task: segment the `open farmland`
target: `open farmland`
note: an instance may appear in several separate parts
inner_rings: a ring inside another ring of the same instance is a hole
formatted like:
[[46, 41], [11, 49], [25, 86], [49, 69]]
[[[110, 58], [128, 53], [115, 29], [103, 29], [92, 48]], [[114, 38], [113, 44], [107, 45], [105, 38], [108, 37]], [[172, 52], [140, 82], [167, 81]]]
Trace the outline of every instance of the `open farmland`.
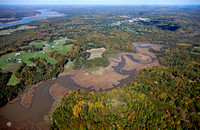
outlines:
[[91, 53], [90, 57], [88, 58], [89, 60], [94, 59], [99, 57], [100, 58], [101, 58], [103, 53], [106, 49], [104, 48], [97, 48], [99, 49], [95, 49], [87, 50], [87, 52]]
[[41, 48], [43, 47], [43, 52], [45, 53], [49, 53], [54, 50], [55, 51], [60, 52], [58, 53], [64, 54], [71, 48], [73, 44], [69, 45], [64, 45], [66, 40], [67, 39], [61, 39], [59, 40], [55, 40], [52, 42], [48, 43], [45, 41], [35, 41], [31, 43], [30, 44], [30, 45]]
[[[65, 39], [62, 39], [58, 40], [54, 40], [53, 42], [49, 43], [48, 43], [44, 41], [35, 41], [29, 44], [29, 46], [33, 46], [41, 48], [43, 47], [43, 50], [41, 51], [29, 51], [31, 52], [26, 51], [22, 51], [14, 52], [4, 55], [0, 57], [0, 67], [4, 72], [8, 71], [13, 72], [20, 66], [22, 62], [26, 63], [29, 66], [35, 66], [35, 64], [31, 61], [28, 59], [32, 58], [41, 57], [45, 59], [48, 63], [53, 64], [57, 63], [57, 60], [49, 56], [49, 53], [52, 51], [56, 51], [63, 54], [67, 52], [73, 45], [64, 45], [65, 43]], [[8, 85], [15, 85], [19, 81], [13, 74], [11, 78], [8, 83]], [[14, 55], [19, 54], [21, 55], [16, 56]]]
[[[10, 71], [10, 66], [12, 66], [17, 63], [19, 64], [18, 61], [22, 61], [23, 62], [28, 64], [26, 65], [36, 65], [30, 61], [29, 60], [30, 58], [35, 57], [42, 57], [46, 59], [49, 63], [53, 63], [52, 64], [57, 62], [57, 61], [46, 54], [44, 54], [41, 52], [30, 52], [20, 51], [18, 52], [13, 52], [8, 54], [1, 57], [0, 62], [1, 60], [0, 64], [0, 68], [1, 68], [6, 71]], [[15, 56], [16, 53], [20, 53], [20, 56]], [[12, 61], [8, 61], [9, 58], [11, 58], [14, 60]]]
[[0, 35], [9, 35], [14, 32], [17, 31], [22, 30], [33, 29], [37, 27], [35, 26], [21, 26], [15, 29], [11, 29], [5, 30], [0, 31]]
[[20, 82], [20, 80], [13, 74], [10, 79], [7, 85], [14, 85]]
[[[15, 70], [11, 70], [10, 68], [14, 68], [14, 66], [17, 66], [19, 60], [25, 63], [27, 63], [27, 65], [33, 65], [35, 64], [28, 60], [33, 57], [42, 57], [47, 60], [50, 64], [53, 64], [57, 62], [55, 59], [50, 57], [49, 54], [53, 50], [63, 54], [67, 52], [71, 47], [73, 45], [64, 45], [65, 41], [64, 39], [60, 40], [53, 41], [55, 42], [53, 43], [49, 43], [42, 41], [36, 41], [30, 44], [31, 45], [37, 47], [41, 47], [45, 44], [46, 46], [44, 47], [42, 52], [38, 51], [34, 52], [28, 52], [24, 51], [14, 52], [4, 55], [0, 57], [0, 68], [5, 71], [9, 71], [13, 72]], [[16, 53], [20, 53], [20, 55], [19, 56], [15, 56]], [[8, 61], [9, 58], [11, 58], [14, 60], [12, 61]]]

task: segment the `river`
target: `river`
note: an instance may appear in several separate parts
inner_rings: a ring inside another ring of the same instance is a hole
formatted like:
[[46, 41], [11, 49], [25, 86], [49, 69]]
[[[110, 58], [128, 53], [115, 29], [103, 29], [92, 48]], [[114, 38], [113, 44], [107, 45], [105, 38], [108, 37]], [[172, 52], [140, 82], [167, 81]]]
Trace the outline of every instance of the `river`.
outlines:
[[55, 17], [59, 17], [66, 16], [66, 14], [56, 13], [58, 12], [46, 10], [37, 10], [41, 13], [39, 14], [34, 16], [28, 17], [26, 17], [19, 21], [8, 23], [1, 24], [0, 27], [7, 27], [11, 26], [16, 25], [27, 23], [29, 23], [29, 22], [38, 20], [43, 19]]
[[[55, 80], [48, 80], [43, 83], [39, 85], [35, 88], [35, 93], [33, 101], [30, 109], [27, 109], [20, 105], [20, 100], [14, 103], [9, 103], [0, 110], [0, 116], [1, 116], [12, 122], [18, 122], [23, 121], [30, 120], [35, 124], [43, 120], [45, 115], [47, 115], [54, 101], [53, 97], [49, 94], [49, 89], [53, 84], [57, 83], [71, 90], [78, 89], [86, 89], [79, 85], [74, 82], [74, 81], [69, 74], [65, 76], [59, 77]], [[114, 87], [114, 88], [125, 84], [129, 82], [134, 79], [136, 71], [136, 69], [128, 70], [130, 71], [124, 70], [121, 69], [126, 65], [126, 61], [122, 55], [121, 57], [121, 61], [116, 63], [118, 63], [118, 65], [117, 66], [113, 66], [115, 72], [122, 75], [129, 75], [129, 77], [120, 81], [120, 82], [121, 83]], [[132, 56], [127, 54], [125, 55], [131, 60], [135, 62], [140, 62]], [[137, 46], [133, 48], [133, 49], [137, 51], [137, 48], [149, 48], [149, 46]], [[149, 64], [153, 62], [153, 58], [149, 55], [145, 54], [145, 55], [149, 56], [151, 60], [144, 64]]]

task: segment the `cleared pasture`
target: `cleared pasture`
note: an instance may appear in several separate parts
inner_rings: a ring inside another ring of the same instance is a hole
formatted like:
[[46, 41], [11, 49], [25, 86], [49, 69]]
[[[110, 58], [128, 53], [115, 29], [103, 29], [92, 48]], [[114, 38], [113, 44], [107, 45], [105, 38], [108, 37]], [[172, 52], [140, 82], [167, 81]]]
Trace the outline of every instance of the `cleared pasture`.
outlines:
[[88, 59], [89, 60], [97, 58], [101, 58], [103, 53], [106, 49], [104, 48], [99, 48], [95, 49], [91, 49], [86, 51], [92, 54], [90, 56]]

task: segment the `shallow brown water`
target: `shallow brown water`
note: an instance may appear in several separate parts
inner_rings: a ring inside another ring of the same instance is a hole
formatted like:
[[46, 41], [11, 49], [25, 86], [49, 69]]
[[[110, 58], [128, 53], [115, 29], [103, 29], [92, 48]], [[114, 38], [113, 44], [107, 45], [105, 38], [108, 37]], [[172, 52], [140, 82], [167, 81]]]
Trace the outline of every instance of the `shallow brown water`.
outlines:
[[60, 77], [55, 80], [49, 80], [39, 85], [34, 89], [36, 89], [33, 101], [31, 105], [31, 108], [29, 109], [24, 108], [21, 104], [20, 106], [20, 100], [14, 103], [10, 103], [3, 107], [0, 111], [0, 116], [2, 116], [11, 122], [17, 122], [21, 121], [30, 120], [35, 124], [43, 120], [44, 116], [47, 115], [54, 101], [53, 97], [49, 94], [49, 90], [52, 84], [58, 83], [63, 86], [70, 89], [70, 90], [79, 89], [85, 89], [75, 83], [71, 78], [72, 77], [68, 75], [66, 76]]
[[[39, 85], [34, 89], [36, 90], [35, 93], [34, 98], [30, 109], [27, 109], [20, 105], [20, 101], [18, 101], [14, 103], [10, 103], [3, 107], [0, 111], [0, 116], [2, 116], [11, 122], [17, 122], [31, 120], [35, 125], [39, 122], [43, 120], [45, 115], [47, 115], [54, 101], [53, 97], [49, 94], [49, 90], [51, 86], [52, 85], [56, 83], [57, 83], [71, 90], [80, 89], [85, 89], [74, 82], [70, 75], [66, 75], [68, 76], [59, 77], [55, 80], [48, 80], [43, 83]], [[130, 70], [131, 71], [120, 70], [125, 66], [126, 62], [123, 56], [122, 55], [120, 63], [119, 61], [118, 64], [118, 66], [113, 67], [115, 71], [116, 72], [122, 75], [128, 75], [130, 76], [126, 79], [121, 80], [119, 85], [115, 86], [115, 87], [123, 85], [129, 82], [134, 79], [134, 76], [136, 72], [136, 69]], [[133, 57], [129, 57], [132, 61], [137, 62]], [[150, 58], [153, 60], [151, 57]]]

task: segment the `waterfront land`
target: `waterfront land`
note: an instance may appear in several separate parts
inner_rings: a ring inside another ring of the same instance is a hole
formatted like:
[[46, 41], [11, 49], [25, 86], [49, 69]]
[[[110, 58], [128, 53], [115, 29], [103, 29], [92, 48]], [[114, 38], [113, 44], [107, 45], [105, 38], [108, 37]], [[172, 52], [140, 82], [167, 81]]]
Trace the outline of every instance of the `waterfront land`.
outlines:
[[[40, 20], [20, 25], [16, 25], [0, 29], [0, 31], [11, 30], [12, 34], [0, 36], [0, 72], [1, 76], [0, 93], [0, 121], [0, 129], [8, 128], [7, 122], [12, 122], [11, 128], [32, 129], [42, 129], [46, 128], [61, 129], [92, 129], [96, 128], [109, 129], [123, 129], [127, 128], [134, 129], [198, 129], [200, 126], [199, 114], [200, 108], [200, 71], [199, 66], [200, 58], [199, 27], [200, 29], [199, 19], [200, 15], [198, 6], [169, 6], [165, 7], [159, 6], [154, 7], [132, 6], [119, 7], [103, 6], [75, 7], [56, 6], [50, 10], [63, 14], [67, 14], [67, 16]], [[35, 28], [14, 30], [26, 26]], [[37, 10], [43, 7], [39, 7], [32, 10]]]

